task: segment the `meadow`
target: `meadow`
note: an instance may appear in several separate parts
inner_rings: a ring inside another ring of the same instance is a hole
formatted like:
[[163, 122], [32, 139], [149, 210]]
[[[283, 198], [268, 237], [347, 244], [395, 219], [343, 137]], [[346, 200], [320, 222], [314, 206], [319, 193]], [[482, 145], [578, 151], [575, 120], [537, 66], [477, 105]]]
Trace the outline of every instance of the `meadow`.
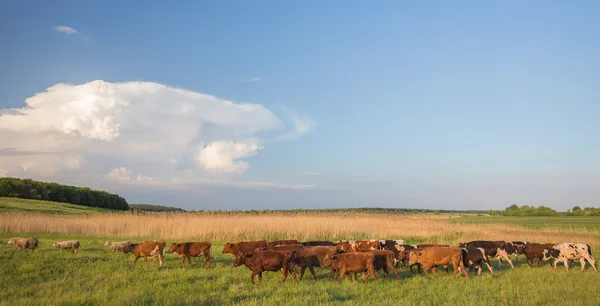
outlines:
[[[218, 305], [222, 304], [265, 305], [287, 304], [294, 305], [336, 304], [355, 305], [368, 303], [380, 305], [536, 305], [545, 304], [600, 305], [600, 293], [596, 285], [600, 282], [600, 274], [589, 267], [582, 273], [577, 266], [567, 273], [562, 265], [556, 270], [549, 266], [529, 268], [521, 255], [513, 271], [505, 262], [499, 270], [496, 261], [492, 263], [497, 273], [493, 277], [485, 268], [482, 277], [472, 273], [470, 280], [459, 277], [455, 279], [441, 271], [437, 278], [411, 274], [406, 268], [400, 268], [401, 280], [391, 279], [383, 280], [383, 274], [379, 272], [377, 282], [339, 282], [326, 279], [326, 269], [317, 269], [317, 283], [307, 274], [304, 280], [297, 283], [291, 277], [282, 285], [280, 272], [267, 272], [260, 285], [251, 285], [250, 271], [244, 267], [232, 268], [233, 256], [220, 252], [227, 241], [295, 238], [302, 240], [376, 238], [404, 239], [409, 243], [425, 242], [450, 244], [477, 239], [502, 240], [525, 240], [535, 242], [585, 242], [590, 244], [595, 255], [600, 245], [600, 232], [595, 223], [585, 218], [578, 226], [560, 224], [560, 219], [549, 220], [548, 225], [533, 228], [510, 219], [495, 218], [493, 222], [478, 221], [478, 216], [365, 214], [360, 213], [240, 214], [178, 213], [94, 213], [82, 215], [48, 214], [25, 212], [7, 212], [0, 215], [0, 305], [70, 305], [74, 304], [145, 305], [153, 304], [180, 305]], [[132, 270], [132, 254], [110, 253], [104, 245], [105, 240], [118, 241], [127, 239], [133, 241], [165, 239], [167, 243], [187, 241], [213, 241], [213, 268], [180, 267], [180, 257], [167, 253], [164, 267], [158, 268], [158, 260], [139, 261]], [[41, 242], [38, 252], [20, 251], [5, 242], [12, 236], [37, 236]], [[78, 238], [82, 243], [77, 255], [52, 248], [52, 242]]]

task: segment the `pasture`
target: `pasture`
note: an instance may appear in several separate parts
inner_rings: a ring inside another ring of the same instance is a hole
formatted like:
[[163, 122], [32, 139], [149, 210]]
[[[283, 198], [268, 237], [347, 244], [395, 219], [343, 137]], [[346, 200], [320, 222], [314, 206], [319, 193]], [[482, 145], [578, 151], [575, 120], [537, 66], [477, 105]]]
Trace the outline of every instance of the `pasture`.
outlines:
[[[160, 305], [214, 305], [235, 303], [246, 305], [312, 305], [325, 303], [355, 305], [373, 304], [382, 305], [532, 305], [549, 304], [600, 305], [600, 274], [588, 267], [582, 274], [578, 266], [567, 273], [562, 265], [555, 270], [547, 264], [539, 268], [529, 268], [521, 255], [514, 271], [505, 263], [497, 270], [497, 261], [492, 261], [497, 274], [493, 277], [485, 268], [482, 277], [472, 273], [470, 279], [454, 279], [441, 270], [437, 278], [411, 274], [406, 268], [399, 268], [401, 281], [391, 278], [383, 281], [383, 273], [379, 271], [377, 282], [355, 282], [326, 280], [328, 270], [317, 268], [317, 282], [308, 274], [297, 284], [290, 275], [285, 283], [281, 284], [281, 272], [266, 272], [262, 284], [251, 285], [249, 270], [243, 266], [232, 269], [233, 256], [221, 253], [224, 243], [242, 240], [296, 238], [300, 240], [382, 238], [403, 239], [410, 243], [429, 242], [455, 245], [459, 242], [478, 239], [501, 240], [525, 240], [535, 242], [588, 242], [596, 256], [600, 245], [600, 232], [595, 225], [578, 227], [549, 225], [533, 228], [498, 218], [493, 222], [471, 222], [470, 217], [448, 216], [352, 214], [330, 213], [249, 215], [245, 214], [171, 213], [103, 213], [80, 215], [54, 215], [34, 213], [1, 213], [0, 222], [0, 305], [61, 304]], [[164, 239], [167, 243], [189, 241], [212, 241], [214, 260], [212, 269], [203, 269], [199, 266], [180, 268], [180, 256], [167, 253], [164, 267], [158, 268], [158, 259], [149, 260], [147, 265], [140, 259], [132, 270], [132, 254], [110, 253], [104, 245], [105, 240], [128, 240], [135, 241]], [[12, 236], [34, 236], [40, 239], [39, 252], [19, 251], [5, 242]], [[52, 242], [79, 238], [81, 245], [78, 255], [52, 248]]]

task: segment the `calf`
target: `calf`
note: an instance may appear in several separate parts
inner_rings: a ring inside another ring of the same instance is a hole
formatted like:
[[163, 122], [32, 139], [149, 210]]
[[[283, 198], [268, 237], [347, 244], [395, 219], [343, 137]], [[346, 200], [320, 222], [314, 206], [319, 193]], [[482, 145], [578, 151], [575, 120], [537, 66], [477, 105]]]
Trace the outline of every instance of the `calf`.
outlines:
[[271, 241], [267, 243], [267, 247], [273, 247], [279, 245], [283, 245], [296, 244], [300, 243], [295, 239], [291, 240], [279, 240]]
[[[488, 257], [495, 257], [501, 259], [506, 259], [510, 265], [513, 270], [514, 266], [506, 251], [507, 245], [506, 247], [506, 242], [502, 241], [472, 241], [467, 243], [460, 243], [458, 247], [464, 248], [466, 247], [483, 248], [485, 252]], [[500, 267], [502, 261], [500, 259], [497, 266]]]
[[124, 253], [134, 253], [134, 260], [132, 266], [133, 268], [139, 257], [143, 257], [146, 264], [147, 262], [147, 258], [150, 257], [158, 256], [160, 265], [161, 266], [163, 265], [164, 249], [166, 245], [166, 241], [144, 241], [139, 243], [133, 244], [128, 247], [124, 249]]
[[374, 253], [364, 253], [361, 252], [357, 253], [348, 253], [324, 256], [323, 265], [326, 267], [330, 267], [332, 272], [338, 271], [340, 275], [340, 284], [347, 273], [351, 282], [353, 277], [348, 274], [352, 272], [359, 273], [365, 271], [364, 282], [368, 279], [369, 275], [373, 275], [373, 281], [376, 282], [376, 275], [374, 269]]
[[306, 242], [301, 242], [302, 245], [307, 246], [335, 246], [334, 242], [330, 241], [308, 241]]
[[300, 267], [301, 271], [300, 280], [302, 280], [306, 268], [308, 268], [313, 276], [315, 281], [317, 280], [314, 270], [314, 266], [320, 267], [324, 267], [323, 262], [324, 257], [328, 255], [332, 256], [338, 253], [337, 247], [333, 246], [310, 246], [297, 249], [294, 255], [294, 263]]
[[176, 243], [172, 243], [167, 253], [171, 253], [175, 252], [182, 257], [181, 265], [183, 268], [186, 258], [189, 265], [193, 267], [193, 264], [190, 257], [196, 257], [203, 256], [203, 268], [208, 264], [208, 268], [210, 268], [212, 263], [213, 258], [212, 253], [212, 246], [211, 242], [206, 241], [204, 242], [192, 242]]
[[548, 249], [544, 249], [543, 253], [543, 257], [544, 261], [550, 260], [552, 258], [556, 258], [553, 265], [555, 269], [559, 262], [563, 262], [567, 271], [569, 270], [568, 260], [580, 260], [581, 264], [581, 269], [583, 273], [587, 260], [597, 273], [596, 262], [592, 255], [591, 248], [588, 244], [574, 243], [560, 243], [554, 245]]
[[39, 244], [39, 240], [37, 238], [31, 237], [26, 238], [18, 237], [14, 237], [10, 239], [9, 238], [8, 244], [13, 244], [17, 246], [19, 250], [22, 250], [27, 249], [31, 251], [35, 251], [37, 254], [37, 248]]
[[478, 275], [481, 275], [482, 271], [481, 266], [484, 262], [489, 270], [493, 276], [494, 272], [492, 267], [487, 256], [486, 256], [484, 248], [476, 248], [471, 247], [467, 248], [462, 248], [462, 253], [464, 266], [468, 268], [473, 267], [478, 269]]
[[291, 271], [293, 279], [297, 281], [296, 275], [293, 266], [294, 251], [258, 251], [256, 252], [248, 253], [246, 254], [241, 252], [237, 255], [234, 263], [234, 267], [237, 267], [243, 264], [253, 272], [251, 276], [252, 285], [254, 282], [254, 278], [257, 274], [260, 282], [262, 282], [262, 273], [265, 271], [276, 271], [281, 270], [283, 275], [282, 282], [285, 282], [288, 272]]
[[431, 248], [419, 249], [419, 248], [411, 250], [409, 254], [409, 264], [419, 264], [423, 266], [424, 276], [427, 276], [427, 272], [430, 268], [436, 276], [438, 267], [439, 266], [448, 266], [452, 264], [454, 271], [453, 278], [456, 278], [456, 274], [461, 270], [463, 271], [465, 277], [469, 278], [468, 272], [465, 268], [462, 256], [462, 249], [457, 247], [429, 247]]
[[552, 248], [554, 244], [550, 243], [543, 244], [535, 243], [527, 243], [524, 250], [524, 255], [525, 253], [527, 263], [530, 267], [533, 266], [533, 261], [536, 257], [538, 260], [537, 265], [539, 266], [543, 265], [543, 261], [542, 260], [544, 257], [544, 250]]
[[260, 241], [244, 241], [236, 243], [227, 243], [224, 247], [222, 251], [223, 255], [229, 253], [236, 257], [237, 257], [238, 253], [248, 253], [253, 252], [256, 248], [260, 248], [267, 247], [267, 241], [262, 240]]
[[76, 254], [80, 245], [80, 242], [77, 240], [68, 240], [70, 241], [54, 242], [52, 246], [62, 250], [69, 249], [73, 249], [74, 254]]
[[109, 247], [113, 253], [116, 251], [123, 251], [133, 244], [131, 241], [126, 241], [116, 242], [106, 241], [104, 245]]

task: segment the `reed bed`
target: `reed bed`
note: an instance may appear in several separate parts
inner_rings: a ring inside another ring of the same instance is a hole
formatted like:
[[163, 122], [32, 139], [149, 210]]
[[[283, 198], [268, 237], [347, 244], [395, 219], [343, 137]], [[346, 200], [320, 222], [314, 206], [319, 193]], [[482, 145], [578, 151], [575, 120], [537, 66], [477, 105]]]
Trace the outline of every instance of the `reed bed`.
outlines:
[[54, 215], [16, 212], [0, 214], [0, 232], [9, 233], [54, 233], [76, 235], [88, 235], [97, 237], [181, 240], [224, 241], [290, 239], [308, 240], [329, 239], [404, 239], [412, 243], [425, 242], [455, 245], [459, 242], [479, 239], [512, 241], [517, 240], [536, 242], [584, 242], [596, 247], [600, 247], [600, 237], [597, 230], [587, 229], [552, 228], [530, 229], [517, 225], [500, 223], [478, 224], [451, 223], [448, 216], [404, 215], [317, 213], [251, 215], [247, 214], [153, 213], [132, 214], [128, 213], [112, 213], [83, 215]]

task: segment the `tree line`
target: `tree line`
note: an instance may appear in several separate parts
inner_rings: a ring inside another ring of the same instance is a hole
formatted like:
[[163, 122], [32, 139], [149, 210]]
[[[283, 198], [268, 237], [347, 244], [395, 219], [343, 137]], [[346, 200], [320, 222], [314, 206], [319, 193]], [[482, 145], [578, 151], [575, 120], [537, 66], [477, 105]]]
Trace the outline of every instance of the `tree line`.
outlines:
[[578, 206], [576, 206], [566, 212], [558, 212], [551, 208], [543, 206], [537, 206], [539, 207], [525, 205], [519, 206], [514, 204], [499, 212], [499, 215], [506, 216], [600, 216], [600, 208], [586, 207], [583, 209]]
[[99, 190], [93, 190], [89, 188], [64, 185], [52, 182], [41, 182], [30, 179], [26, 179], [7, 177], [2, 177], [0, 180], [0, 197], [11, 197], [29, 199], [43, 200], [68, 203], [86, 206], [122, 210], [129, 210], [129, 205], [125, 199], [116, 194], [112, 194]]

